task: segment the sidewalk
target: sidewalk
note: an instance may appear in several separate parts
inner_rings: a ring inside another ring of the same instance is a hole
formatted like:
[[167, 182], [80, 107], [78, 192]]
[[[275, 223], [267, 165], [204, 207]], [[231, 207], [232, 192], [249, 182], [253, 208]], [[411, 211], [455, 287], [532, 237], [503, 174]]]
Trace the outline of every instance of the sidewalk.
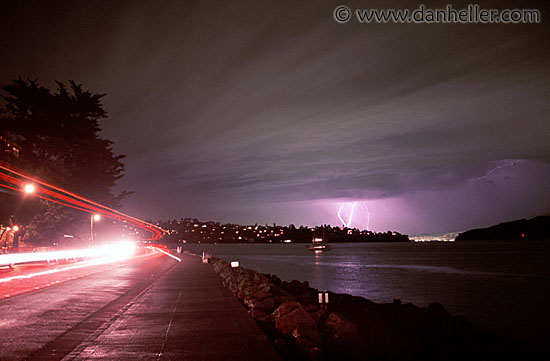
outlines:
[[181, 255], [182, 261], [126, 306], [111, 321], [92, 335], [64, 359], [118, 360], [209, 360], [240, 361], [281, 360], [260, 329], [232, 293], [224, 287], [210, 264], [202, 264], [199, 258], [186, 255]]

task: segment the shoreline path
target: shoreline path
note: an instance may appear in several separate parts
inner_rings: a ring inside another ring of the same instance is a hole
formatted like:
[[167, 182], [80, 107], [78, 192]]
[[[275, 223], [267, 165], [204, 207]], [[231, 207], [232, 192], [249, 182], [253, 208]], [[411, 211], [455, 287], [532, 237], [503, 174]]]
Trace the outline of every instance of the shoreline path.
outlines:
[[221, 280], [209, 264], [202, 264], [200, 258], [183, 254], [181, 262], [165, 257], [125, 262], [120, 266], [52, 286], [0, 300], [0, 360], [206, 360], [242, 361], [249, 360], [281, 360], [261, 330], [232, 293], [222, 285]]

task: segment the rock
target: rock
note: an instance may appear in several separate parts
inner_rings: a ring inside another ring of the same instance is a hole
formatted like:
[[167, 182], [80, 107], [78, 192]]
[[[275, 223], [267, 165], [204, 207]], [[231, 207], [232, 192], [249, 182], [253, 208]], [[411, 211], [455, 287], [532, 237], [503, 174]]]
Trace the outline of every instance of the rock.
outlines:
[[256, 309], [264, 311], [269, 314], [273, 312], [279, 305], [278, 305], [273, 297], [268, 297], [256, 302], [254, 305], [254, 309]]
[[270, 294], [271, 287], [270, 283], [265, 282], [267, 283], [263, 283], [251, 290], [251, 297], [256, 300], [262, 300], [271, 297], [271, 292]]
[[278, 285], [273, 285], [270, 290], [271, 295], [275, 298], [277, 304], [281, 304], [285, 302], [292, 301], [297, 301], [295, 296], [291, 294]]
[[286, 345], [286, 343], [284, 339], [280, 338], [276, 338], [274, 341], [275, 346], [280, 349], [285, 347]]
[[312, 316], [307, 313], [300, 303], [293, 301], [282, 303], [273, 313], [276, 328], [283, 336], [290, 336], [294, 338], [306, 338], [317, 341], [318, 337], [317, 325]]
[[320, 347], [314, 342], [306, 338], [298, 338], [295, 343], [295, 344], [299, 350], [300, 349], [303, 354], [306, 354], [301, 357], [305, 356], [311, 360], [320, 360], [321, 358], [322, 352]]
[[289, 288], [295, 290], [301, 289], [303, 286], [301, 282], [297, 280], [293, 280], [288, 283]]
[[335, 341], [351, 341], [355, 339], [359, 336], [359, 331], [356, 325], [342, 316], [342, 315], [336, 312], [331, 312], [325, 322], [325, 327], [329, 330], [332, 337]]
[[308, 312], [318, 324], [321, 323], [321, 320], [326, 317], [327, 311], [317, 306], [313, 305], [309, 305], [305, 307], [306, 312]]
[[280, 318], [280, 317], [285, 315], [297, 308], [303, 308], [301, 304], [296, 301], [289, 301], [282, 303], [273, 313], [273, 314], [276, 318]]
[[249, 313], [255, 320], [264, 320], [267, 315], [268, 317], [268, 313], [262, 310], [255, 308], [254, 308], [250, 310]]
[[316, 328], [314, 329], [306, 327], [300, 325], [292, 331], [292, 337], [297, 341], [295, 342], [303, 341], [303, 339], [307, 339], [311, 344], [316, 346], [321, 343], [323, 335]]

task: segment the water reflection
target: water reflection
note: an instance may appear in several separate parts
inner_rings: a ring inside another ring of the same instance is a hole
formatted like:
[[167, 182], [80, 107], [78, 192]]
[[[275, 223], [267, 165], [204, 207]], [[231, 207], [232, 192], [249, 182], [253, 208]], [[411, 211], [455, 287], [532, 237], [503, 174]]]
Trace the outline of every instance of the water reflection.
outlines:
[[[326, 270], [327, 269], [323, 266], [322, 259], [322, 258], [326, 256], [327, 255], [320, 251], [314, 251], [313, 273], [313, 279], [309, 281], [311, 285], [315, 284], [320, 285], [324, 285], [326, 286], [323, 275]], [[327, 288], [321, 288], [322, 287], [318, 288], [321, 290], [327, 290]]]

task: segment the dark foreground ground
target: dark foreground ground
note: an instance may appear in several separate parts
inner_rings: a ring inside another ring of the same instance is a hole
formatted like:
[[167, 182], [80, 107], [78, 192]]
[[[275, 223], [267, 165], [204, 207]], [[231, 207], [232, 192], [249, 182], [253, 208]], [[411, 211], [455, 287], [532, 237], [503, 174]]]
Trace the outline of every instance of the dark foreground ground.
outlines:
[[278, 356], [261, 331], [232, 293], [222, 286], [220, 279], [213, 271], [211, 265], [203, 265], [197, 257], [183, 256], [181, 264], [168, 257], [161, 257], [124, 263], [97, 273], [5, 299], [0, 301], [0, 360], [121, 360], [279, 360]]

